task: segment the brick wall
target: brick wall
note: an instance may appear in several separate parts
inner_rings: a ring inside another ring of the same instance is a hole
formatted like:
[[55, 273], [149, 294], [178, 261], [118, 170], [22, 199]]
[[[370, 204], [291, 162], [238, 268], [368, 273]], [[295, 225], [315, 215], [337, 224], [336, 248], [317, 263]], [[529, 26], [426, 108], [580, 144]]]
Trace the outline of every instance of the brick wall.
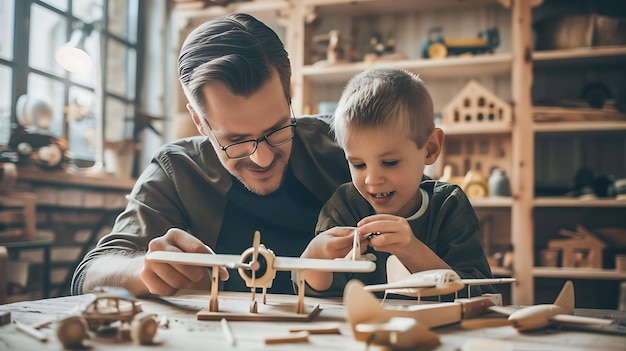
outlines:
[[[37, 236], [52, 238], [50, 277], [51, 287], [51, 297], [69, 295], [69, 285], [74, 268], [85, 253], [94, 246], [99, 237], [109, 232], [116, 216], [126, 207], [125, 195], [131, 191], [133, 180], [96, 179], [83, 176], [73, 175], [61, 181], [42, 173], [40, 178], [29, 173], [24, 178], [20, 172], [16, 188], [20, 191], [33, 192], [37, 198], [36, 218]], [[21, 300], [20, 295], [26, 298], [37, 298], [41, 291], [44, 256], [42, 250], [25, 250], [18, 253], [18, 261], [28, 262], [28, 283], [26, 287], [12, 287], [8, 293], [15, 295], [12, 301]]]

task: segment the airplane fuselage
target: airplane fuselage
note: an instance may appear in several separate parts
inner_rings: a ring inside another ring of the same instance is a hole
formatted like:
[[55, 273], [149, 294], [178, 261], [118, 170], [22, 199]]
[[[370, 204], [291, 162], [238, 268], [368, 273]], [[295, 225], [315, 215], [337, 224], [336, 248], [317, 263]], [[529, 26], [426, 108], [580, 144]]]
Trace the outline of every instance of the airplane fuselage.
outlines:
[[520, 331], [525, 331], [543, 328], [551, 323], [551, 317], [560, 314], [567, 314], [567, 311], [563, 308], [559, 306], [551, 304], [544, 304], [540, 305], [531, 306], [524, 308], [509, 315], [508, 320], [512, 321], [516, 329]]

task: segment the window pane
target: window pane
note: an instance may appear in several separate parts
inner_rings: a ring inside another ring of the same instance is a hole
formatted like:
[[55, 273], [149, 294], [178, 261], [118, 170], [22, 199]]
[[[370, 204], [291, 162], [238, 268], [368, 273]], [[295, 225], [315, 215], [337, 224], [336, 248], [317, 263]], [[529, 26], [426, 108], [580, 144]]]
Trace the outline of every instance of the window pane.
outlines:
[[4, 0], [0, 2], [0, 58], [4, 58], [8, 60], [12, 60], [14, 25], [14, 0]]
[[29, 66], [44, 71], [58, 75], [64, 75], [64, 70], [54, 61], [54, 55], [57, 48], [63, 45], [67, 41], [66, 30], [66, 19], [59, 15], [40, 6], [33, 4], [31, 8]]
[[132, 43], [136, 42], [137, 23], [138, 1], [117, 0], [109, 0], [108, 27], [110, 32], [118, 36], [127, 40]]
[[71, 87], [69, 91], [69, 107], [67, 111], [68, 129], [68, 138], [70, 153], [70, 157], [75, 160], [81, 160], [94, 161], [96, 152], [97, 128], [94, 112], [95, 106], [95, 97], [92, 91], [86, 90], [76, 87]]
[[134, 49], [125, 46], [114, 40], [109, 39], [107, 49], [107, 74], [106, 91], [124, 96], [130, 99], [134, 99], [134, 91], [136, 71], [136, 53]]
[[66, 11], [68, 7], [67, 6], [67, 0], [43, 0], [43, 2], [47, 3], [60, 10]]
[[47, 130], [41, 131], [59, 138], [63, 138], [63, 126], [64, 116], [63, 112], [64, 108], [64, 85], [60, 82], [31, 72], [28, 76], [28, 87], [27, 92], [30, 98], [37, 99], [41, 99], [49, 102], [52, 106], [54, 114], [53, 119]]
[[11, 91], [10, 87], [12, 83], [12, 71], [10, 67], [0, 65], [0, 81], [3, 87], [0, 91], [0, 145], [8, 145], [11, 128], [11, 123], [10, 119], [11, 115]]
[[106, 99], [105, 126], [105, 130], [104, 137], [106, 142], [117, 142], [125, 140], [132, 140], [133, 124], [133, 119], [132, 106], [126, 104], [118, 99], [109, 97]]
[[103, 14], [103, 0], [74, 0], [72, 3], [72, 12], [74, 16], [80, 19], [85, 22], [90, 23], [96, 20], [101, 19]]

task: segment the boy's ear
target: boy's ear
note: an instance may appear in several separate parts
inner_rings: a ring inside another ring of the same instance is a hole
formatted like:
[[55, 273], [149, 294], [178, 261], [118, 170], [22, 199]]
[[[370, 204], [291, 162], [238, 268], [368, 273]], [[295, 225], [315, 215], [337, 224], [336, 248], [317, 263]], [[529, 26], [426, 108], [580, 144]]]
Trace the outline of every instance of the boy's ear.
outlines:
[[425, 145], [426, 152], [425, 164], [428, 165], [435, 163], [442, 150], [443, 144], [445, 138], [443, 130], [439, 128], [435, 128], [429, 137]]
[[190, 103], [187, 103], [186, 106], [187, 109], [190, 114], [193, 121], [199, 133], [204, 136], [207, 136], [204, 125], [202, 122], [202, 120]]

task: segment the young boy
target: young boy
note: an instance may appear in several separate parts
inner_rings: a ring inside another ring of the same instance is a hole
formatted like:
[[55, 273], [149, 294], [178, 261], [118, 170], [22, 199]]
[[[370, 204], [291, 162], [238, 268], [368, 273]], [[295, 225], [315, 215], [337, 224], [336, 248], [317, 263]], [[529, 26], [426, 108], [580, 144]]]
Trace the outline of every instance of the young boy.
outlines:
[[[367, 284], [386, 283], [386, 259], [393, 254], [413, 273], [433, 269], [453, 269], [463, 278], [491, 278], [491, 273], [480, 241], [478, 220], [472, 207], [462, 189], [455, 185], [428, 179], [422, 175], [426, 165], [434, 164], [440, 154], [444, 138], [443, 130], [435, 127], [432, 100], [421, 79], [412, 73], [396, 69], [372, 68], [353, 77], [344, 90], [335, 112], [332, 127], [339, 145], [343, 148], [350, 167], [352, 182], [340, 186], [321, 210], [316, 228], [317, 235], [303, 252], [302, 257], [332, 259], [345, 256], [353, 246], [355, 226], [363, 249], [376, 255], [377, 268], [374, 272], [365, 274], [350, 274], [306, 271], [307, 295], [340, 296], [347, 281], [355, 277]], [[491, 285], [472, 289], [472, 295], [493, 291]], [[336, 226], [334, 231], [325, 231]]]

